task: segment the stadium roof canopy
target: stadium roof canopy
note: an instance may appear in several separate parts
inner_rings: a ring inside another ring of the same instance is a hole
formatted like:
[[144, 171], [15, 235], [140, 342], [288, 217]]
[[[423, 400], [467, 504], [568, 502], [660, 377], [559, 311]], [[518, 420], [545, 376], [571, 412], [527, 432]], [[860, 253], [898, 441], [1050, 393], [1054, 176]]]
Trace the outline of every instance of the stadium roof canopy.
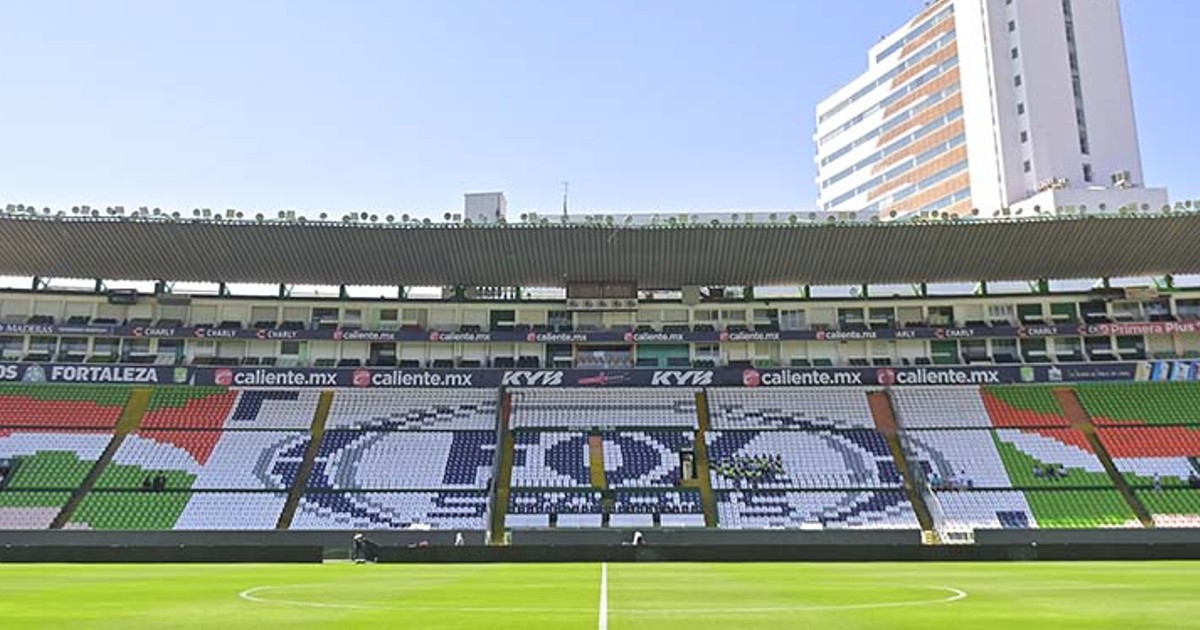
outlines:
[[1200, 272], [1200, 212], [1152, 217], [1102, 217], [923, 224], [867, 224], [638, 227], [540, 225], [480, 226], [437, 224], [415, 227], [317, 223], [269, 223], [0, 216], [0, 274], [68, 278], [349, 285], [474, 286], [562, 286], [569, 282], [635, 282], [646, 289], [694, 285], [828, 285], [1126, 277]]

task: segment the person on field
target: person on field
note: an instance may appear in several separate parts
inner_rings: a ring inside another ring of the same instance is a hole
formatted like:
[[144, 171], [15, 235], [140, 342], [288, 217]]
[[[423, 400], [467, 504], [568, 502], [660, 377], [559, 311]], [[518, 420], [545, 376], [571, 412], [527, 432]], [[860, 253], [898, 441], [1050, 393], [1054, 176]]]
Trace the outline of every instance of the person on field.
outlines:
[[631, 545], [636, 546], [642, 546], [644, 543], [644, 534], [639, 530], [634, 532]]
[[460, 547], [465, 545], [464, 538], [462, 532], [456, 532], [454, 543], [454, 547]]
[[351, 552], [351, 558], [357, 564], [363, 564], [367, 562], [378, 562], [378, 548], [376, 544], [369, 540], [361, 533], [357, 533], [354, 535]]

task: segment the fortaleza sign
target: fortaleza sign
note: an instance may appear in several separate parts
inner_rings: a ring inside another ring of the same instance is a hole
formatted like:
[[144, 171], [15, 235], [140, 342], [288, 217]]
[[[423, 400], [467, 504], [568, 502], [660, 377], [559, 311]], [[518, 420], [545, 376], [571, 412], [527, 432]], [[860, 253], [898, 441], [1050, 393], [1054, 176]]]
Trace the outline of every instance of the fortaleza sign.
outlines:
[[36, 363], [0, 363], [0, 382], [110, 384], [147, 384], [151, 385], [184, 384], [191, 382], [191, 369], [184, 367], [129, 365], [48, 364]]
[[355, 342], [458, 343], [732, 343], [790, 341], [935, 340], [1133, 335], [1164, 335], [1200, 332], [1200, 322], [1150, 322], [1088, 325], [1042, 325], [994, 327], [944, 327], [782, 331], [700, 331], [670, 332], [614, 330], [569, 332], [523, 331], [460, 332], [419, 330], [393, 330], [309, 329], [182, 327], [16, 324], [0, 324], [0, 334], [54, 336], [94, 336], [140, 338], [278, 340], [321, 340]]
[[1048, 366], [985, 366], [863, 368], [683, 369], [577, 370], [532, 369], [528, 370], [480, 369], [370, 369], [266, 368], [260, 367], [192, 368], [191, 383], [231, 387], [422, 388], [488, 388], [633, 387], [658, 388], [745, 387], [749, 388], [875, 386], [937, 386], [1094, 381], [1115, 381], [1146, 380], [1151, 372], [1145, 363], [1115, 363], [1111, 364]]

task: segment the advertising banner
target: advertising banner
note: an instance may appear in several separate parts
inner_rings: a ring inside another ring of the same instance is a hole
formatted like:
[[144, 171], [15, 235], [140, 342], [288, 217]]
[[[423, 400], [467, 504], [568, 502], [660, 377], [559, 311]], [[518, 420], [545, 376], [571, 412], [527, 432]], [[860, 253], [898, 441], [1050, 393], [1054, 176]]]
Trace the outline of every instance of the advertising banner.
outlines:
[[768, 342], [796, 340], [819, 341], [944, 340], [998, 338], [1032, 338], [1074, 336], [1158, 335], [1200, 332], [1200, 322], [1150, 322], [1088, 325], [1052, 325], [992, 327], [938, 327], [887, 329], [764, 331], [700, 331], [678, 332], [596, 331], [564, 332], [511, 331], [465, 332], [410, 330], [302, 329], [126, 326], [83, 325], [0, 324], [0, 334], [50, 336], [89, 336], [134, 338], [276, 340], [315, 340], [424, 343], [627, 343], [631, 344]]
[[890, 387], [1117, 381], [1200, 381], [1200, 361], [1160, 361], [1154, 362], [1021, 366], [947, 366], [836, 368], [747, 368], [677, 369], [455, 369], [203, 367], [37, 363], [0, 363], [0, 382], [163, 385], [186, 384], [206, 386], [272, 388], [369, 388], [392, 389], [431, 388], [518, 388], [603, 387], [690, 388], [717, 387], [779, 388], [879, 386]]
[[662, 388], [741, 387], [755, 388], [795, 387], [970, 385], [1134, 380], [1139, 366], [1133, 362], [1100, 365], [1030, 366], [968, 366], [849, 368], [788, 368], [638, 369], [616, 370], [538, 369], [515, 370], [493, 369], [386, 369], [364, 368], [348, 369], [234, 367], [192, 369], [192, 382], [197, 385], [248, 387], [479, 388], [638, 387]]
[[0, 382], [108, 384], [185, 384], [191, 382], [191, 369], [186, 367], [141, 365], [58, 364], [54, 363], [0, 363]]

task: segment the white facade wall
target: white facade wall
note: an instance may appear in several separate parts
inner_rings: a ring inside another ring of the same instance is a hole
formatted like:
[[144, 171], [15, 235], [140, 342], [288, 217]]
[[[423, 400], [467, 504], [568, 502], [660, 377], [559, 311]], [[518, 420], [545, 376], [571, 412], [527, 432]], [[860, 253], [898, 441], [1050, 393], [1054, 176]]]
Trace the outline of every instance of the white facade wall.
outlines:
[[[1086, 141], [1082, 146], [1063, 0], [941, 0], [925, 13], [930, 18], [951, 7], [953, 12], [970, 180], [970, 204], [986, 216], [1027, 199], [1052, 180], [1066, 180], [1068, 188], [1110, 187], [1112, 174], [1128, 170], [1131, 184], [1142, 186], [1143, 177], [1118, 0], [1067, 0], [1071, 11]], [[828, 180], [883, 147], [871, 141], [831, 161], [828, 156], [885, 121], [881, 111], [863, 117], [833, 141], [817, 144], [819, 206], [826, 211], [876, 210], [885, 215], [895, 193], [918, 194], [912, 183], [877, 197], [874, 207], [869, 191], [851, 196], [846, 194], [868, 184], [879, 174], [868, 167], [830, 184]], [[817, 106], [817, 140], [859, 116], [904, 86], [889, 81], [852, 105], [830, 115], [833, 108], [866, 85], [873, 83], [902, 61], [898, 53], [878, 60], [877, 56], [918, 29], [922, 22], [911, 22], [870, 49], [869, 70]], [[908, 206], [900, 217], [920, 210]]]

